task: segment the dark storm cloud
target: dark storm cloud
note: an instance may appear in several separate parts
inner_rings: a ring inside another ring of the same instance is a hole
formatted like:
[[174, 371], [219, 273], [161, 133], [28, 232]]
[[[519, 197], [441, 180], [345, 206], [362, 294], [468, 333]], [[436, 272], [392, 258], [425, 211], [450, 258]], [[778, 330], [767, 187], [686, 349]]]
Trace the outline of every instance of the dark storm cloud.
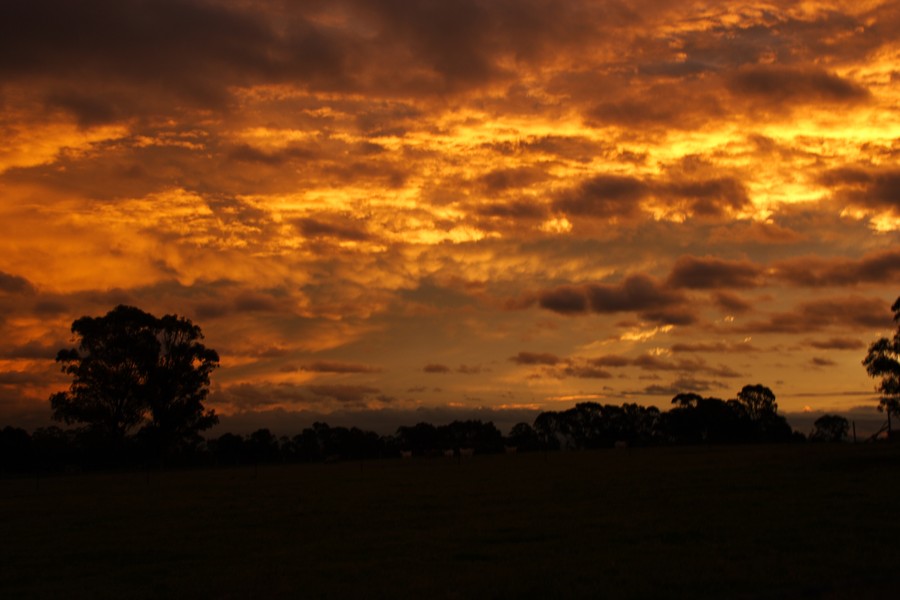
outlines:
[[806, 342], [810, 346], [818, 349], [833, 350], [857, 350], [865, 348], [866, 344], [860, 340], [853, 338], [846, 338], [836, 337], [823, 340], [813, 340]]
[[123, 102], [122, 98], [107, 97], [103, 98], [98, 98], [85, 93], [73, 90], [54, 90], [48, 94], [45, 101], [49, 107], [62, 109], [74, 115], [79, 125], [83, 127], [88, 127], [113, 122], [117, 120], [122, 116], [119, 104]]
[[681, 81], [661, 84], [645, 89], [633, 85], [633, 81], [629, 79], [611, 81], [606, 85], [615, 91], [637, 87], [640, 91], [622, 98], [609, 100], [594, 104], [586, 108], [584, 112], [587, 123], [594, 125], [616, 125], [632, 128], [650, 133], [667, 129], [693, 129], [712, 119], [722, 116], [726, 110], [713, 92]]
[[812, 364], [817, 367], [826, 367], [833, 366], [837, 364], [832, 360], [826, 358], [818, 357], [814, 357], [810, 360]]
[[479, 178], [479, 182], [483, 185], [487, 193], [494, 193], [503, 192], [510, 189], [522, 188], [547, 179], [549, 175], [543, 170], [530, 167], [495, 169]]
[[681, 359], [670, 361], [658, 356], [647, 354], [632, 359], [631, 364], [643, 370], [654, 372], [661, 371], [671, 371], [689, 373], [702, 373], [717, 377], [731, 378], [740, 377], [741, 374], [726, 366], [722, 365], [714, 366], [709, 364], [701, 358], [687, 359]]
[[[602, 31], [615, 29], [638, 21], [638, 16], [621, 3], [558, 3], [545, 0], [520, 1], [514, 0], [461, 0], [451, 3], [428, 0], [355, 0], [352, 4], [379, 31], [374, 40], [389, 54], [413, 60], [419, 74], [412, 70], [406, 86], [427, 85], [441, 92], [470, 88], [487, 82], [515, 78], [501, 59], [512, 59], [523, 66], [538, 61], [548, 53], [577, 48], [595, 38]], [[395, 44], [403, 48], [400, 54]]]
[[677, 325], [682, 326], [694, 324], [699, 320], [698, 314], [688, 307], [673, 307], [664, 309], [650, 310], [646, 310], [640, 313], [640, 317], [645, 320], [664, 325]]
[[[116, 121], [141, 111], [170, 110], [173, 102], [220, 110], [230, 105], [235, 87], [286, 83], [313, 91], [349, 91], [391, 98], [399, 95], [439, 97], [498, 84], [521, 89], [521, 111], [538, 101], [520, 82], [521, 75], [556, 62], [578, 65], [580, 72], [552, 75], [548, 91], [566, 97], [592, 121], [630, 126], [697, 127], [717, 115], [733, 114], [735, 108], [719, 98], [720, 73], [744, 66], [724, 82], [735, 95], [773, 102], [851, 102], [867, 98], [868, 91], [856, 83], [816, 67], [797, 66], [837, 55], [837, 47], [820, 40], [841, 37], [841, 52], [865, 56], [887, 40], [898, 18], [882, 7], [872, 24], [837, 13], [804, 22], [769, 14], [766, 24], [737, 24], [669, 31], [663, 42], [647, 32], [677, 10], [657, 3], [589, 2], [558, 3], [547, 0], [461, 0], [451, 3], [428, 0], [353, 0], [299, 3], [261, 3], [190, 0], [88, 0], [75, 4], [61, 0], [38, 0], [0, 4], [0, 80], [13, 83], [54, 81], [42, 91], [44, 104], [71, 112], [84, 125]], [[614, 47], [616, 60], [609, 63], [590, 58]], [[382, 122], [368, 123], [361, 116], [360, 126], [367, 132], [383, 131]], [[778, 65], [760, 65], [761, 59], [774, 53]], [[245, 151], [244, 158], [266, 160], [274, 158]], [[94, 91], [85, 92], [85, 81], [94, 84]], [[579, 152], [583, 159], [598, 153]]]
[[900, 216], [900, 169], [895, 168], [873, 169], [858, 167], [844, 167], [825, 172], [820, 178], [821, 184], [835, 189], [835, 197], [840, 201], [859, 207], [863, 207], [876, 210], [888, 210]]
[[240, 162], [255, 163], [259, 163], [271, 166], [279, 166], [290, 160], [297, 159], [311, 159], [318, 155], [317, 149], [315, 150], [299, 146], [290, 146], [284, 149], [276, 151], [265, 151], [252, 146], [248, 144], [239, 144], [226, 153], [228, 159]]
[[721, 259], [713, 257], [703, 257], [683, 256], [677, 260], [668, 278], [667, 283], [675, 288], [701, 289], [740, 288], [751, 288], [757, 285], [764, 269], [750, 262]]
[[508, 360], [520, 365], [556, 365], [564, 360], [554, 354], [548, 353], [543, 353], [527, 352], [523, 351], [512, 357]]
[[709, 216], [716, 217], [726, 214], [726, 209], [737, 210], [748, 207], [751, 203], [746, 188], [742, 182], [732, 177], [720, 177], [716, 178], [674, 182], [661, 185], [658, 193], [664, 198], [670, 196], [686, 199], [691, 212], [696, 216]]
[[[80, 86], [87, 81], [109, 81], [126, 82], [137, 87], [215, 105], [224, 102], [226, 86], [250, 81], [254, 76], [271, 75], [286, 68], [272, 59], [290, 45], [275, 46], [272, 34], [258, 14], [250, 11], [240, 12], [227, 5], [206, 2], [165, 0], [157, 2], [102, 0], [89, 0], [75, 4], [59, 0], [37, 0], [23, 3], [2, 3], [0, 11], [0, 74], [6, 81], [55, 79], [57, 88], [48, 93], [48, 103], [70, 108], [82, 122], [90, 122], [113, 117], [118, 109], [96, 98], [103, 93], [110, 94], [120, 108], [126, 100], [136, 106], [144, 101], [118, 84], [104, 86], [90, 96], [73, 94], [68, 86]], [[315, 63], [326, 56], [327, 52], [316, 52], [308, 58], [310, 70], [338, 66]]]
[[763, 99], [767, 102], [799, 104], [828, 102], [833, 103], [854, 103], [867, 99], [870, 95], [867, 89], [854, 82], [817, 68], [804, 68], [775, 65], [756, 65], [742, 68], [729, 77], [728, 88], [736, 95]]
[[33, 285], [26, 279], [20, 276], [5, 273], [0, 270], [0, 293], [13, 294], [30, 294], [35, 291]]
[[623, 312], [637, 312], [645, 319], [660, 323], [679, 324], [693, 323], [696, 317], [690, 309], [685, 306], [686, 298], [677, 291], [670, 290], [656, 280], [647, 275], [631, 275], [618, 284], [584, 284], [576, 286], [561, 286], [540, 292], [536, 297], [540, 307], [557, 313], [569, 315], [585, 314], [589, 312], [604, 314]]
[[799, 285], [816, 287], [829, 286], [849, 286], [865, 283], [889, 284], [900, 280], [900, 249], [892, 249], [868, 254], [859, 259], [810, 257], [799, 257], [773, 263], [775, 276], [787, 282]]
[[649, 194], [650, 188], [646, 183], [635, 177], [615, 175], [600, 175], [581, 183], [578, 187], [563, 194], [554, 203], [554, 207], [571, 215], [602, 218], [627, 217], [638, 213], [640, 209], [639, 202]]
[[768, 319], [749, 323], [734, 329], [743, 333], [806, 333], [834, 327], [841, 328], [853, 328], [880, 329], [888, 327], [891, 321], [889, 303], [880, 299], [855, 296], [849, 297], [818, 300], [801, 303], [793, 310], [770, 315]]
[[713, 300], [720, 309], [733, 313], [745, 313], [753, 310], [753, 305], [749, 302], [732, 293], [724, 291], [719, 291], [713, 295]]
[[586, 291], [592, 311], [599, 313], [611, 313], [625, 311], [643, 311], [665, 309], [684, 302], [685, 298], [677, 292], [671, 291], [651, 277], [644, 275], [633, 275], [626, 278], [622, 283], [615, 285], [594, 284], [586, 286]]
[[442, 364], [435, 363], [431, 363], [423, 367], [423, 372], [427, 373], [436, 374], [441, 374], [450, 373], [451, 371], [450, 367]]
[[292, 222], [302, 235], [309, 238], [333, 238], [351, 241], [364, 241], [369, 239], [370, 235], [365, 229], [365, 224], [356, 219], [336, 217], [312, 218], [297, 218]]
[[544, 291], [539, 294], [538, 301], [540, 307], [562, 314], [581, 314], [586, 313], [589, 305], [585, 287], [567, 286], [561, 286], [553, 289]]
[[350, 363], [335, 361], [318, 361], [302, 367], [303, 370], [321, 373], [337, 373], [341, 374], [354, 373], [372, 373], [379, 372], [380, 369], [366, 365], [360, 364]]
[[570, 364], [565, 367], [559, 372], [562, 376], [586, 379], [608, 379], [614, 377], [611, 373], [596, 366], [581, 364]]
[[747, 191], [743, 183], [734, 177], [716, 176], [711, 166], [704, 171], [689, 173], [674, 172], [656, 179], [606, 174], [587, 179], [570, 189], [558, 193], [553, 203], [553, 208], [570, 216], [578, 217], [608, 219], [633, 219], [644, 214], [643, 205], [650, 200], [671, 210], [683, 212], [694, 218], [719, 220], [747, 207], [751, 204]]
[[243, 291], [238, 293], [234, 300], [233, 306], [235, 311], [239, 313], [256, 312], [276, 312], [283, 308], [280, 302], [269, 294], [247, 291]]
[[620, 367], [627, 366], [632, 364], [632, 359], [623, 356], [615, 355], [606, 355], [598, 358], [589, 359], [589, 363], [595, 366], [616, 367]]

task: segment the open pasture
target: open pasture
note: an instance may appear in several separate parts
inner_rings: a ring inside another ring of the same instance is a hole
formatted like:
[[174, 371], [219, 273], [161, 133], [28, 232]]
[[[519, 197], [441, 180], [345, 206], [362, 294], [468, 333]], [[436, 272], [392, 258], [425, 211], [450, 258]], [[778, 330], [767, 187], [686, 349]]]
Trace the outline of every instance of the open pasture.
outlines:
[[828, 598], [894, 596], [900, 549], [896, 511], [900, 503], [900, 448], [892, 445], [804, 445], [697, 448], [662, 448], [476, 457], [472, 460], [422, 459], [275, 467], [90, 474], [0, 480], [0, 597], [154, 598], [158, 597], [261, 598], [267, 597], [554, 598], [561, 597], [666, 598]]

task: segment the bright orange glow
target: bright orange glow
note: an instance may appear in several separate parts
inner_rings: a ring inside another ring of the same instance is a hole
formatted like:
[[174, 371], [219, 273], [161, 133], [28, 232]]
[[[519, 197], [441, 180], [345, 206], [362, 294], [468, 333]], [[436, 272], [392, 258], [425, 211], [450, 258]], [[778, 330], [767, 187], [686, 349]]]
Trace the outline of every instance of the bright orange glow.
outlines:
[[[860, 364], [862, 347], [887, 327], [900, 273], [900, 75], [900, 9], [889, 1], [717, 2], [528, 2], [476, 2], [451, 23], [412, 0], [407, 3], [228, 3], [130, 4], [115, 36], [95, 23], [71, 23], [91, 44], [62, 43], [41, 26], [47, 15], [15, 13], [33, 40], [0, 41], [0, 52], [23, 59], [0, 68], [0, 332], [7, 344], [0, 354], [0, 419], [47, 417], [47, 394], [65, 384], [52, 360], [75, 318], [128, 303], [159, 314], [176, 312], [194, 319], [223, 357], [210, 400], [222, 413], [278, 409], [314, 414], [379, 410], [529, 411], [583, 401], [666, 405], [681, 390], [728, 398], [748, 382], [770, 385], [785, 411], [840, 409], [870, 403], [872, 386]], [[159, 25], [191, 6], [193, 25], [163, 35]], [[361, 368], [303, 370], [322, 361]], [[213, 23], [244, 23], [232, 32]]]

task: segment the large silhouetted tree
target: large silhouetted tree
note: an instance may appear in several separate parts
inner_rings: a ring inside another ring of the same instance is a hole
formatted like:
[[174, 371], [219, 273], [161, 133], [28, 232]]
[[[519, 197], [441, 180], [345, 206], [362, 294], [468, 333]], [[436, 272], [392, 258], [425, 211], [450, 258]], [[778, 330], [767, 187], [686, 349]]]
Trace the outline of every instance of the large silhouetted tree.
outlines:
[[56, 359], [65, 373], [74, 377], [69, 390], [53, 394], [50, 399], [54, 418], [69, 424], [79, 424], [95, 438], [112, 447], [120, 447], [128, 436], [140, 427], [140, 436], [163, 454], [181, 445], [197, 443], [200, 439], [199, 433], [217, 423], [215, 412], [204, 408], [211, 373], [218, 365], [218, 353], [203, 346], [201, 330], [187, 319], [173, 315], [157, 318], [137, 308], [120, 305], [102, 317], [83, 317], [74, 321], [71, 329], [78, 341], [78, 347], [60, 350]]
[[863, 363], [869, 376], [880, 380], [876, 388], [881, 394], [878, 408], [882, 411], [887, 411], [889, 415], [900, 415], [900, 296], [891, 307], [894, 314], [893, 320], [897, 325], [897, 329], [892, 338], [882, 337], [871, 344]]

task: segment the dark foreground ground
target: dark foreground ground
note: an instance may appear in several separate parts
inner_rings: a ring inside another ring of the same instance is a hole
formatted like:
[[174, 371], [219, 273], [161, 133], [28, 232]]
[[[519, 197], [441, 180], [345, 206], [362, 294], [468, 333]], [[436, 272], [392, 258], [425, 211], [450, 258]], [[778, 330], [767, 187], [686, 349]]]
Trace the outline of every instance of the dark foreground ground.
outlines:
[[266, 598], [270, 597], [389, 598], [841, 598], [896, 597], [900, 559], [900, 445], [799, 446], [639, 449], [483, 457], [460, 463], [443, 459], [144, 473], [95, 474], [0, 480], [0, 598], [164, 598]]

